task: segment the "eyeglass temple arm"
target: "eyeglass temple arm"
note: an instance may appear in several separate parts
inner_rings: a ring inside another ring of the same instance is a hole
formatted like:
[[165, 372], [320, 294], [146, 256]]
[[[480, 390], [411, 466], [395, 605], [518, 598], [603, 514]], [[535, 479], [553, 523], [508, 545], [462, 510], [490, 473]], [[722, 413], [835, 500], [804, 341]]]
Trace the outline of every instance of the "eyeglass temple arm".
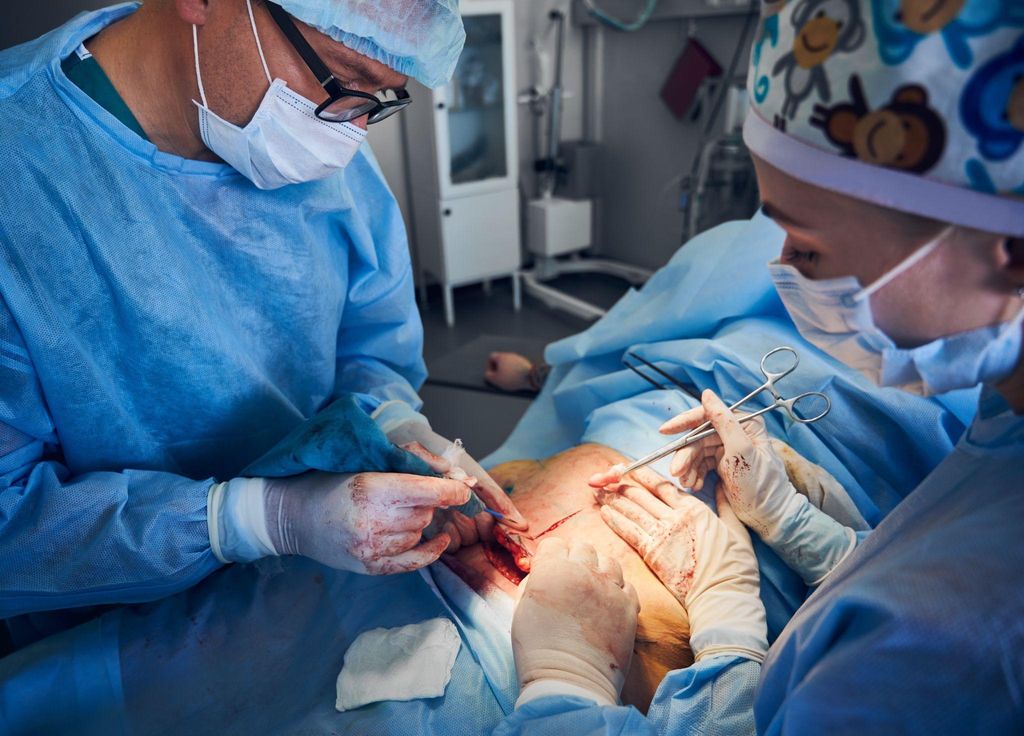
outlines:
[[326, 88], [330, 83], [335, 81], [335, 77], [321, 60], [289, 16], [286, 11], [274, 2], [267, 2], [266, 6], [275, 22], [312, 72], [322, 87]]

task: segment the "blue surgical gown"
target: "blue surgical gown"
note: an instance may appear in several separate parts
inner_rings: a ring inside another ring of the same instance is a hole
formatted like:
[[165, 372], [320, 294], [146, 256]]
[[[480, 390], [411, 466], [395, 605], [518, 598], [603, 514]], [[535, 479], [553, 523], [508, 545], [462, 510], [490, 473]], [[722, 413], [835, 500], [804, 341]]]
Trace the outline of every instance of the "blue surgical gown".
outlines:
[[0, 540], [0, 618], [36, 611], [153, 600], [190, 587], [218, 567], [208, 543], [206, 500], [211, 479], [229, 479], [338, 395], [351, 392], [367, 412], [392, 399], [419, 408], [416, 390], [424, 379], [421, 324], [416, 310], [406, 234], [397, 205], [367, 144], [344, 172], [322, 181], [262, 192], [225, 164], [194, 161], [163, 153], [124, 126], [64, 76], [59, 63], [81, 43], [138, 6], [124, 5], [84, 14], [33, 42], [0, 52], [0, 167], [5, 179], [0, 191]]
[[[910, 734], [1023, 733], [1024, 727], [1024, 535], [1020, 532], [1024, 511], [1024, 416], [1014, 415], [998, 393], [984, 393], [976, 420], [954, 450], [815, 591], [775, 641], [763, 666], [729, 657], [712, 658], [669, 674], [661, 685], [643, 728], [662, 733], [750, 733], [753, 729], [766, 734]], [[503, 734], [560, 733], [569, 723], [575, 733], [622, 733], [621, 723], [637, 717], [626, 708], [602, 708], [575, 698], [547, 697], [513, 713], [500, 727]]]

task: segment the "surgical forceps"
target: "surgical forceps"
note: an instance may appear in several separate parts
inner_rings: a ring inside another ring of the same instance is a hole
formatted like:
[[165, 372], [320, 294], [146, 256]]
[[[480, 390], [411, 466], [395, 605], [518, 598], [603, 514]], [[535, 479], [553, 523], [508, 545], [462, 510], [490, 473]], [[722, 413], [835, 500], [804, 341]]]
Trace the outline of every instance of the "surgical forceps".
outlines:
[[[730, 412], [735, 410], [763, 392], [768, 391], [773, 399], [771, 404], [753, 413], [741, 417], [738, 421], [744, 423], [778, 408], [783, 408], [795, 423], [808, 424], [818, 421], [829, 413], [832, 405], [828, 396], [820, 392], [806, 392], [789, 399], [784, 399], [775, 387], [776, 382], [794, 372], [799, 364], [799, 356], [792, 347], [782, 346], [769, 351], [761, 358], [760, 369], [766, 380], [762, 385], [729, 407]], [[682, 448], [716, 433], [709, 420], [682, 437], [669, 443], [626, 466], [622, 475], [659, 460]], [[629, 352], [629, 357], [639, 361], [691, 395], [689, 390], [674, 378], [638, 355]], [[777, 355], [790, 355], [793, 363], [782, 366], [782, 370], [771, 370], [771, 359]], [[819, 402], [824, 402], [824, 409], [819, 413], [810, 417], [801, 416], [799, 405], [814, 407]], [[637, 367], [626, 362], [627, 367], [659, 388], [667, 388], [645, 375]]]

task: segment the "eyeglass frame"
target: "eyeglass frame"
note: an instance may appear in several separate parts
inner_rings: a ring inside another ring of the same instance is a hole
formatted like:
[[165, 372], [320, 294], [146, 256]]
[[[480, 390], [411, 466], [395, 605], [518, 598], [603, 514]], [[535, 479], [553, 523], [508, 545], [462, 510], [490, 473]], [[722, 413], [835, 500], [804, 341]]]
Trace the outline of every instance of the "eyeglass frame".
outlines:
[[[379, 122], [403, 110], [412, 103], [411, 97], [405, 88], [393, 90], [398, 99], [390, 101], [382, 101], [375, 95], [344, 87], [336, 78], [305, 38], [287, 12], [280, 6], [273, 2], [265, 3], [272, 18], [321, 86], [330, 98], [317, 107], [315, 113], [317, 118], [329, 123], [345, 123], [367, 115], [367, 125]], [[375, 103], [376, 107], [369, 110], [348, 120], [341, 120], [323, 117], [322, 112], [345, 97], [355, 97]]]

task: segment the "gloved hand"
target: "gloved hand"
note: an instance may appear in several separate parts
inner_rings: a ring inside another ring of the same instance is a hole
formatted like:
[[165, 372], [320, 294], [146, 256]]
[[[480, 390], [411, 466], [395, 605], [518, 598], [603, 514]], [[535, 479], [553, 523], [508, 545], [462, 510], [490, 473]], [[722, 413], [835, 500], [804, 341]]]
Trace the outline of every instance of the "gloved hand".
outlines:
[[621, 568], [615, 560], [598, 555], [591, 545], [548, 537], [539, 543], [529, 576], [520, 584], [522, 593], [512, 623], [512, 645], [521, 690], [517, 706], [539, 697], [558, 694], [588, 697], [603, 705], [616, 705], [628, 670], [634, 645], [639, 603], [635, 589], [623, 579]]
[[[504, 515], [500, 523], [520, 531], [525, 531], [530, 527], [508, 495], [468, 453], [462, 452], [454, 463], [469, 476], [477, 480], [473, 490], [485, 506]], [[442, 456], [453, 443], [433, 431], [424, 418], [418, 416], [385, 429], [388, 438], [396, 445], [407, 446], [418, 443], [435, 455]], [[482, 508], [470, 508], [471, 515], [476, 515]]]
[[[443, 531], [450, 539], [446, 552], [453, 553], [462, 547], [474, 544], [482, 540], [493, 541], [493, 529], [495, 518], [487, 512], [482, 510], [483, 504], [478, 501], [474, 504], [473, 499], [462, 508], [470, 511], [478, 506], [481, 510], [469, 516], [454, 508], [436, 510], [432, 521], [424, 531], [424, 537], [433, 538]], [[466, 482], [472, 491], [479, 485], [478, 481], [467, 474], [462, 468], [452, 464], [452, 460], [459, 460], [465, 454], [460, 441], [455, 441], [443, 455], [435, 455], [418, 442], [413, 442], [402, 446], [402, 449], [422, 459], [433, 471], [450, 478]]]
[[220, 560], [248, 562], [269, 555], [302, 555], [337, 569], [370, 574], [388, 574], [413, 570], [435, 562], [451, 542], [445, 532], [421, 544], [421, 532], [431, 522], [435, 509], [467, 503], [471, 491], [466, 482], [454, 479], [387, 473], [365, 473], [341, 475], [315, 471], [284, 478], [243, 478], [212, 486], [207, 507], [211, 545]]
[[720, 490], [717, 498], [718, 516], [705, 503], [665, 481], [648, 490], [630, 486], [596, 492], [604, 521], [620, 537], [634, 548], [667, 588], [687, 610], [691, 625], [690, 644], [697, 660], [711, 655], [732, 655], [762, 662], [767, 651], [766, 614], [759, 595], [759, 572], [749, 535]]
[[677, 434], [710, 420], [717, 433], [677, 451], [669, 470], [684, 486], [698, 491], [703, 487], [706, 474], [713, 469], [717, 471], [736, 516], [756, 532], [768, 544], [810, 585], [818, 585], [856, 546], [857, 536], [853, 529], [842, 525], [810, 504], [806, 496], [799, 494], [789, 479], [785, 464], [776, 451], [762, 422], [756, 419], [742, 424], [714, 392], [707, 390], [702, 394], [702, 404], [666, 422], [661, 428], [663, 434]]

